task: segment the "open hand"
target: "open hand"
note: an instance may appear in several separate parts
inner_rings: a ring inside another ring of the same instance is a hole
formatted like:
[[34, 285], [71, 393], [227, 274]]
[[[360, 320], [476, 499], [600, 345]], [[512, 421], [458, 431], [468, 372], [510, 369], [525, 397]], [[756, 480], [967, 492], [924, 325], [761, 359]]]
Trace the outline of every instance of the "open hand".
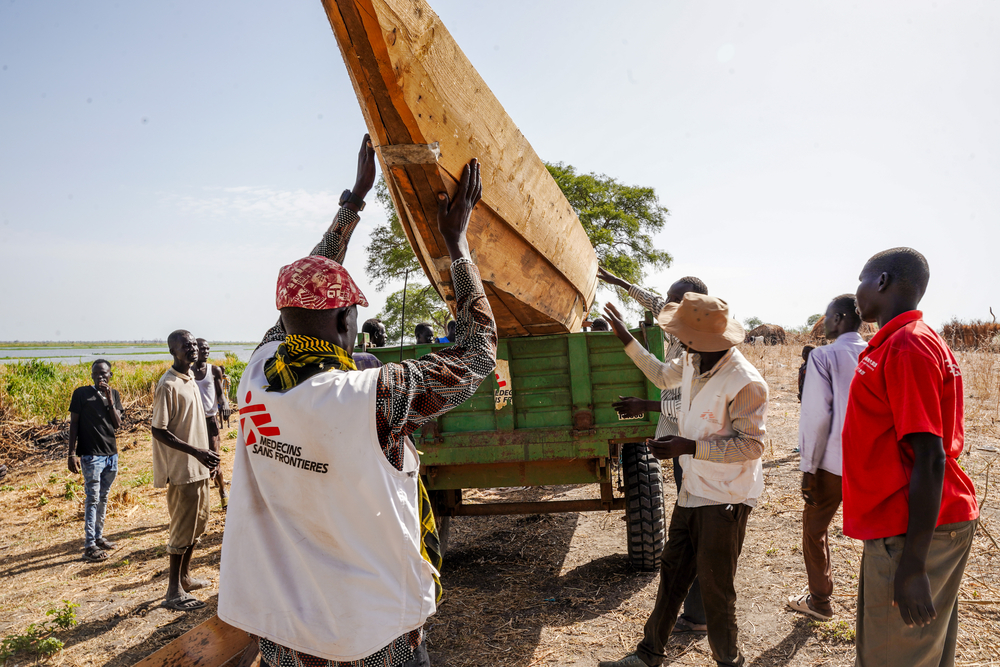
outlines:
[[650, 451], [656, 458], [661, 460], [672, 459], [684, 454], [694, 455], [696, 451], [696, 445], [695, 441], [677, 436], [667, 436], [660, 439], [647, 439], [646, 444]]
[[359, 151], [357, 172], [355, 185], [352, 192], [363, 200], [373, 186], [376, 173], [376, 162], [374, 149], [370, 139], [370, 135], [366, 133]]
[[602, 281], [612, 285], [626, 289], [630, 286], [627, 282], [603, 268], [599, 266], [597, 276]]
[[605, 303], [604, 313], [613, 330], [622, 343], [626, 345], [633, 339], [627, 328], [619, 311], [611, 302]]
[[931, 593], [929, 579], [924, 568], [910, 562], [904, 557], [900, 562], [895, 574], [893, 584], [893, 605], [898, 607], [902, 620], [910, 627], [919, 627], [929, 625], [937, 616]]
[[481, 198], [482, 192], [482, 184], [478, 160], [474, 157], [464, 168], [453, 199], [445, 192], [438, 193], [438, 228], [444, 239], [453, 261], [460, 258], [471, 258], [466, 235], [472, 211]]

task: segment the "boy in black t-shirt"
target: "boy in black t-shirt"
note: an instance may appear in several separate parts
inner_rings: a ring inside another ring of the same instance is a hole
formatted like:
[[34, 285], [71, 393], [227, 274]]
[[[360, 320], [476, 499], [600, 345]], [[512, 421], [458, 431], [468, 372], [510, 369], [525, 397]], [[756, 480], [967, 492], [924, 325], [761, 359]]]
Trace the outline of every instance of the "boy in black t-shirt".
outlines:
[[85, 541], [84, 560], [94, 562], [106, 560], [109, 556], [107, 551], [116, 548], [114, 543], [103, 538], [103, 531], [108, 493], [117, 473], [118, 455], [114, 431], [121, 426], [122, 406], [118, 392], [108, 386], [113, 374], [109, 363], [101, 358], [92, 363], [93, 386], [78, 387], [73, 393], [69, 409], [71, 416], [69, 443], [68, 469], [73, 473], [83, 472], [86, 499], [85, 506]]

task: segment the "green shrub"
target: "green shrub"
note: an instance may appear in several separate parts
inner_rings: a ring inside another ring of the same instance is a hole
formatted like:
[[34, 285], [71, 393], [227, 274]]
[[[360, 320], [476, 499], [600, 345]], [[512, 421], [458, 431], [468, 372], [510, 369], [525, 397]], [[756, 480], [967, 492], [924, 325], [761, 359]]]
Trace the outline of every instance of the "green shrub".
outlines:
[[225, 355], [224, 365], [226, 373], [230, 380], [229, 397], [232, 403], [237, 403], [237, 390], [247, 363], [239, 359], [234, 353], [227, 351]]
[[13, 656], [17, 654], [30, 654], [43, 657], [49, 657], [60, 651], [64, 647], [64, 643], [53, 635], [56, 631], [68, 629], [77, 623], [74, 609], [80, 605], [63, 600], [63, 607], [49, 609], [45, 615], [55, 618], [40, 624], [30, 623], [23, 633], [7, 635], [0, 642], [0, 664], [5, 664]]

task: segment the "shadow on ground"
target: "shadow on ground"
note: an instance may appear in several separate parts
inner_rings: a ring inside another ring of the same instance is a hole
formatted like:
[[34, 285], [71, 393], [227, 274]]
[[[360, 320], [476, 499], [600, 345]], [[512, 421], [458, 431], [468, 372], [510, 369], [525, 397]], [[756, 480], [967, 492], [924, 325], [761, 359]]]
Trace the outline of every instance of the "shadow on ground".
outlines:
[[529, 664], [545, 627], [562, 627], [608, 614], [644, 587], [657, 575], [637, 572], [629, 566], [626, 554], [616, 554], [600, 557], [560, 574], [579, 520], [577, 513], [504, 517], [460, 517], [453, 521], [451, 541], [442, 576], [445, 596], [436, 615], [428, 620], [428, 645], [432, 663], [452, 667], [501, 663], [525, 667]]

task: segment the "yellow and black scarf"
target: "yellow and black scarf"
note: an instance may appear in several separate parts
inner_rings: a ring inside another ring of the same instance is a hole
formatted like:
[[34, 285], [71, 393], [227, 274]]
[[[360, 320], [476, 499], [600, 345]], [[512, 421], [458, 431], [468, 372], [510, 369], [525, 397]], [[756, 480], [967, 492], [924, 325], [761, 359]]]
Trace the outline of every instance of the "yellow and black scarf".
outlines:
[[265, 361], [264, 372], [269, 382], [268, 391], [286, 391], [294, 387], [305, 378], [314, 374], [317, 368], [321, 371], [344, 370], [358, 370], [351, 355], [341, 348], [331, 343], [312, 337], [291, 334], [286, 336], [284, 342], [276, 349], [275, 356]]
[[[313, 369], [317, 369], [321, 372], [336, 370], [357, 370], [354, 360], [345, 350], [331, 343], [312, 337], [291, 334], [286, 336], [284, 342], [276, 349], [275, 356], [265, 361], [264, 372], [269, 384], [266, 391], [288, 391], [304, 379], [314, 374]], [[418, 506], [421, 534], [421, 556], [440, 572], [443, 561], [436, 523], [429, 497], [422, 478], [418, 475]], [[442, 588], [438, 574], [434, 576], [436, 601], [441, 601]]]

